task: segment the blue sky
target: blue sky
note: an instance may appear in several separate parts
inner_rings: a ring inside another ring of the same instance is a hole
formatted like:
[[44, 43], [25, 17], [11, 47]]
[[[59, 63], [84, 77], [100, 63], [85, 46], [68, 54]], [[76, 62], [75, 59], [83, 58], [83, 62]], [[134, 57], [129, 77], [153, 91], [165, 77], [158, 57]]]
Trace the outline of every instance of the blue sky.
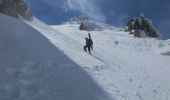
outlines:
[[124, 26], [129, 18], [130, 18], [137, 16], [140, 12], [144, 12], [145, 16], [152, 20], [154, 24], [163, 35], [165, 37], [170, 39], [170, 0], [27, 0], [30, 2], [33, 14], [35, 16], [46, 23], [49, 24], [55, 25], [56, 24], [60, 24], [65, 21], [73, 17], [81, 15], [86, 15], [95, 20], [108, 23], [109, 24], [117, 26]]

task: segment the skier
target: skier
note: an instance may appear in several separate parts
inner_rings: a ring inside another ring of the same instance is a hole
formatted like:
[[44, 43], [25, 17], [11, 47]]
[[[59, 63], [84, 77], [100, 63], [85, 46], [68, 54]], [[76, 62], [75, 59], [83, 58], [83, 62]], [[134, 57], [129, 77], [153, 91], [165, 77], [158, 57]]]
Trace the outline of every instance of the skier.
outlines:
[[87, 49], [88, 48], [89, 54], [91, 54], [90, 43], [89, 39], [87, 37], [85, 38], [86, 42], [86, 45], [84, 47], [84, 51], [87, 52], [86, 48]]
[[87, 52], [87, 48], [90, 55], [91, 53], [91, 48], [93, 51], [93, 41], [92, 41], [90, 33], [88, 34], [89, 38], [86, 37], [85, 39], [86, 41], [86, 45], [84, 47], [84, 51]]

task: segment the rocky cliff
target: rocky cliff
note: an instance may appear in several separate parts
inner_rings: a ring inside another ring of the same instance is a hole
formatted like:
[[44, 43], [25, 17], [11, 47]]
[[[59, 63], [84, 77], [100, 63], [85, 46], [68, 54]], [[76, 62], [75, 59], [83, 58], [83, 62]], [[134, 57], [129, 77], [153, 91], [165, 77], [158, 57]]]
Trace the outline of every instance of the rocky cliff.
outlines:
[[2, 13], [13, 17], [18, 18], [20, 16], [21, 16], [25, 19], [27, 20], [31, 20], [32, 19], [32, 15], [30, 6], [26, 0], [0, 0], [0, 13]]

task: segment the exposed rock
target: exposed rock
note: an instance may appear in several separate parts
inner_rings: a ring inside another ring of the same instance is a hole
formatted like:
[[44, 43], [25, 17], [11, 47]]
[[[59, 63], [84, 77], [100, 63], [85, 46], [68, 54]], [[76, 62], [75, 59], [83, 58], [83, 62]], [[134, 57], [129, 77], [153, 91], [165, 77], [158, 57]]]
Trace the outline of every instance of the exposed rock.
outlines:
[[[141, 13], [140, 16], [130, 19], [127, 24], [128, 27], [129, 28], [124, 31], [130, 31], [130, 34], [134, 34], [135, 37], [151, 37], [155, 38], [159, 37], [159, 33], [152, 23], [152, 21], [147, 18]], [[135, 32], [132, 32], [133, 31]]]
[[32, 19], [32, 15], [31, 11], [30, 6], [26, 1], [27, 0], [1, 0], [0, 8], [0, 12], [7, 15], [17, 18], [20, 16], [21, 16], [25, 19], [27, 20], [31, 20]]
[[140, 32], [141, 31], [134, 31], [133, 33], [135, 37], [141, 37]]

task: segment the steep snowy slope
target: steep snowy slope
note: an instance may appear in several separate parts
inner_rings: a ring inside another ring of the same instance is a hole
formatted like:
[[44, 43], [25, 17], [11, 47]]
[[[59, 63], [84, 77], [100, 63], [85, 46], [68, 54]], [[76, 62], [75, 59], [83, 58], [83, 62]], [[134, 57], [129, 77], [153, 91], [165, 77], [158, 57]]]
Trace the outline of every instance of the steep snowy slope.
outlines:
[[[0, 15], [0, 74], [0, 100], [111, 100], [107, 95], [91, 77], [91, 76], [87, 73], [78, 65], [71, 60], [68, 56], [64, 54], [64, 51], [59, 50], [56, 46], [51, 43], [49, 39], [42, 34], [37, 27], [37, 31], [29, 25], [22, 21], [4, 15]], [[44, 28], [39, 25], [42, 30], [47, 29], [47, 31], [50, 31], [50, 28], [46, 26]], [[68, 40], [62, 40], [58, 43], [64, 43]], [[40, 24], [39, 21], [35, 23]], [[52, 31], [57, 33], [58, 35], [57, 31]], [[97, 59], [96, 62], [97, 64]]]
[[25, 22], [2, 15], [0, 15], [0, 67], [0, 100], [73, 100], [110, 100], [107, 94], [114, 100], [170, 100], [170, 78], [169, 80], [170, 72], [170, 40], [159, 40], [146, 38], [144, 39], [135, 38], [122, 31], [118, 28], [107, 28], [108, 26], [96, 22], [95, 24], [101, 24], [98, 26], [103, 26], [105, 30], [97, 31], [91, 31], [91, 34], [94, 41], [94, 50], [91, 56], [83, 51], [83, 47], [85, 43], [84, 39], [87, 35], [88, 31], [78, 31], [78, 24], [65, 24], [57, 26], [49, 26], [34, 18], [33, 22]]
[[[129, 33], [124, 32], [119, 29], [108, 30], [98, 31], [91, 31], [91, 34], [94, 41], [94, 50], [92, 54], [92, 57], [100, 60], [101, 64], [94, 62], [92, 66], [89, 61], [88, 63], [89, 57], [87, 53], [86, 56], [80, 56], [79, 53], [82, 53], [82, 49], [85, 43], [84, 37], [87, 37], [87, 31], [78, 31], [78, 24], [63, 24], [65, 25], [53, 26], [52, 27], [70, 39], [75, 41], [75, 43], [71, 42], [69, 44], [73, 46], [75, 54], [74, 56], [70, 56], [74, 61], [83, 67], [86, 71], [90, 73], [97, 82], [116, 100], [170, 100], [170, 85], [169, 87], [170, 81], [169, 77], [170, 75], [170, 57], [169, 53], [170, 49], [170, 40], [160, 40], [147, 38], [143, 39], [135, 38], [127, 34]], [[70, 52], [66, 52], [66, 54], [71, 55]], [[53, 36], [54, 40], [57, 37]], [[79, 59], [75, 58], [78, 57]]]
[[34, 22], [29, 23], [31, 26], [38, 30], [51, 40], [51, 42], [62, 50], [67, 55], [93, 76], [94, 80], [96, 80], [100, 85], [106, 91], [114, 98], [117, 100], [152, 100], [152, 99], [156, 100], [169, 99], [170, 89], [169, 85], [170, 81], [168, 77], [170, 76], [169, 72], [170, 58], [168, 54], [170, 40], [165, 40], [167, 41], [145, 38], [147, 39], [142, 39], [134, 38], [126, 33], [121, 31], [118, 29], [98, 31], [92, 31], [92, 36], [94, 37], [95, 49], [92, 56], [84, 53], [82, 48], [84, 45], [84, 37], [86, 37], [88, 32], [86, 31], [78, 31], [78, 24], [66, 24], [58, 26], [53, 26], [56, 30], [49, 28], [48, 26], [37, 20], [32, 21]]

